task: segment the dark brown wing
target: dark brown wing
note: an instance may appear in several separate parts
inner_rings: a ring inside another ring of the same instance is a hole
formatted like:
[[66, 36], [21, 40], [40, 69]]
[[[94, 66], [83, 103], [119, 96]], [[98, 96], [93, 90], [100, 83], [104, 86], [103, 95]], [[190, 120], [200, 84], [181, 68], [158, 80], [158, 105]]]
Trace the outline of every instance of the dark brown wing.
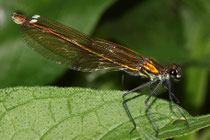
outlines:
[[138, 63], [141, 63], [142, 59], [140, 55], [133, 51], [125, 47], [115, 44], [111, 42], [99, 39], [94, 39], [90, 38], [86, 35], [75, 30], [71, 28], [46, 18], [40, 17], [34, 20], [36, 22], [32, 22], [31, 17], [25, 19], [25, 23], [21, 24], [23, 37], [28, 44], [34, 49], [44, 56], [58, 63], [66, 66], [72, 69], [83, 71], [92, 71], [108, 69], [116, 70], [123, 69], [127, 69], [135, 71]]

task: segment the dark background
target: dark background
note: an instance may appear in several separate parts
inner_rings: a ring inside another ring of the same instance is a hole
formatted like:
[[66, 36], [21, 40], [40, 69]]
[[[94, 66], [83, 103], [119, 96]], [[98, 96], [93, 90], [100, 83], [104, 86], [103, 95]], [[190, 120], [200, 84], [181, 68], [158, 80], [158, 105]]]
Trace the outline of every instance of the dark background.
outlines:
[[[87, 34], [94, 37], [106, 39], [125, 46], [134, 50], [144, 56], [152, 57], [165, 66], [175, 63], [181, 66], [183, 73], [183, 79], [178, 83], [173, 83], [173, 91], [181, 103], [180, 105], [186, 109], [191, 115], [196, 116], [210, 113], [209, 105], [210, 95], [209, 73], [210, 67], [210, 1], [204, 0], [158, 0], [122, 0], [118, 1], [110, 0], [104, 1], [100, 0], [96, 1], [92, 0], [64, 1], [48, 1], [40, 0], [35, 2], [24, 0], [19, 1], [7, 0], [8, 1], [1, 0], [0, 7], [0, 85], [1, 88], [20, 86], [43, 86], [48, 85], [66, 87], [82, 87], [98, 89], [102, 89], [129, 90], [147, 81], [120, 71], [108, 72], [85, 73], [67, 69], [44, 58], [26, 46], [20, 38], [18, 26], [12, 22], [10, 15], [14, 12], [19, 12], [28, 16], [38, 14], [60, 22]], [[206, 139], [209, 135], [210, 131], [206, 129], [198, 133], [180, 139]], [[168, 99], [168, 94], [163, 90], [159, 90], [160, 97]], [[123, 73], [125, 76], [123, 87], [121, 77]]]

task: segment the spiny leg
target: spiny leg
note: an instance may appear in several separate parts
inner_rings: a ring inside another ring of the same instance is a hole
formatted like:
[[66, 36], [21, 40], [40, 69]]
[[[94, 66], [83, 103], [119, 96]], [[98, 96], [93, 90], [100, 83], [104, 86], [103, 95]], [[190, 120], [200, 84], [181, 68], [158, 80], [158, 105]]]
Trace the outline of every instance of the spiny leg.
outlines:
[[143, 88], [149, 86], [155, 82], [157, 81], [155, 80], [148, 82], [133, 89], [124, 94], [123, 94], [122, 98], [123, 96], [123, 102], [125, 109], [129, 116], [129, 117], [131, 120], [134, 126], [134, 128], [130, 131], [130, 135], [136, 128], [136, 124], [131, 114], [127, 105], [127, 102], [125, 98], [126, 96], [133, 92]]
[[180, 113], [184, 118], [188, 128], [189, 128], [189, 124], [187, 119], [184, 114], [178, 107], [174, 102], [172, 96], [175, 97], [176, 100], [178, 100], [175, 96], [171, 91], [171, 84], [169, 79], [168, 81], [168, 88], [169, 94], [169, 98], [172, 103]]
[[148, 111], [153, 122], [155, 126], [157, 131], [156, 132], [156, 136], [157, 138], [158, 134], [159, 129], [155, 121], [154, 120], [154, 119], [150, 110], [147, 104], [149, 100], [156, 92], [158, 88], [162, 85], [162, 81], [161, 80], [151, 93], [148, 97], [145, 102], [145, 105]]

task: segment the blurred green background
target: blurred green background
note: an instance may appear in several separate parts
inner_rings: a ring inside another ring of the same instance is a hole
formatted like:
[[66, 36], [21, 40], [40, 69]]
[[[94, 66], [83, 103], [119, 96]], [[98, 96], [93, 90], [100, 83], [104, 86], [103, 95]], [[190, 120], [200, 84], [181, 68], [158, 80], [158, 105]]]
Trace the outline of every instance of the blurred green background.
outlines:
[[[180, 105], [186, 109], [192, 116], [196, 116], [210, 113], [210, 101], [210, 85], [209, 83], [210, 77], [209, 73], [210, 69], [210, 0], [204, 0], [129, 0], [62, 0], [58, 1], [54, 0], [39, 0], [35, 1], [23, 0], [0, 0], [0, 88], [20, 86], [42, 86], [46, 85], [66, 87], [85, 87], [99, 89], [108, 89], [129, 90], [146, 81], [125, 73], [125, 80], [123, 88], [121, 82], [121, 76], [124, 72], [106, 72], [86, 73], [70, 70], [51, 62], [29, 48], [21, 39], [18, 25], [13, 23], [10, 15], [14, 12], [18, 12], [28, 16], [36, 14], [52, 19], [74, 28], [91, 36], [108, 40], [121, 44], [136, 51], [142, 55], [154, 58], [165, 66], [175, 63], [181, 66], [183, 71], [183, 79], [178, 83], [173, 83], [173, 91], [181, 103]], [[203, 140], [210, 139], [210, 130], [206, 129], [199, 132], [180, 138], [174, 139], [188, 139], [192, 140], [197, 139]], [[168, 99], [168, 94], [161, 94], [160, 97]]]

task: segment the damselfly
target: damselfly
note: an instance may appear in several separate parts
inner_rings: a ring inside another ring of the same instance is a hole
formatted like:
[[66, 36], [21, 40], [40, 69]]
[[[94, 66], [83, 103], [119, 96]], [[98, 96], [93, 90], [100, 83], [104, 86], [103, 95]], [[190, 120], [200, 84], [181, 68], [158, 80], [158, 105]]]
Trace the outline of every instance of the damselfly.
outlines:
[[134, 126], [134, 128], [129, 132], [131, 133], [135, 130], [136, 124], [127, 105], [127, 101], [125, 98], [127, 95], [135, 91], [151, 85], [157, 82], [156, 86], [148, 97], [145, 102], [146, 107], [154, 124], [156, 128], [156, 137], [158, 134], [159, 129], [153, 117], [147, 104], [149, 100], [156, 92], [158, 88], [162, 85], [167, 89], [169, 93], [169, 97], [171, 101], [184, 118], [188, 126], [188, 122], [186, 118], [182, 112], [173, 101], [173, 97], [178, 103], [178, 100], [171, 91], [171, 79], [179, 81], [181, 78], [181, 69], [176, 64], [172, 64], [169, 68], [163, 66], [153, 59], [146, 57], [144, 57], [132, 50], [120, 45], [104, 40], [95, 38], [91, 38], [84, 34], [76, 30], [56, 22], [40, 16], [39, 15], [35, 15], [31, 17], [26, 17], [22, 15], [14, 13], [12, 17], [15, 23], [20, 24], [23, 37], [28, 44], [35, 50], [44, 56], [56, 62], [56, 63], [64, 65], [70, 68], [75, 70], [89, 72], [101, 70], [121, 70], [129, 73], [136, 76], [145, 77], [149, 79], [150, 81], [131, 90], [124, 94], [123, 95], [123, 103], [126, 110]]

